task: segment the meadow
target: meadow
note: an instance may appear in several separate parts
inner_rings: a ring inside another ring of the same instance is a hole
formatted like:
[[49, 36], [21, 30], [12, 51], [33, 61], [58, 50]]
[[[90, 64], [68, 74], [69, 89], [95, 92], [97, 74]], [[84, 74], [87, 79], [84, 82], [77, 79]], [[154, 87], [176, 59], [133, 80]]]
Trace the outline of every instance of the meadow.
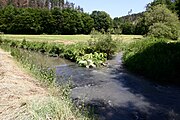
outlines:
[[[24, 39], [28, 41], [45, 42], [52, 42], [63, 43], [67, 44], [79, 42], [84, 42], [88, 41], [91, 37], [90, 35], [17, 35], [7, 34], [3, 34], [1, 35], [0, 35], [2, 39], [15, 40], [20, 40], [20, 41]], [[135, 40], [136, 39], [140, 39], [144, 36], [138, 35], [112, 35], [113, 39], [120, 39], [124, 42], [131, 42]]]

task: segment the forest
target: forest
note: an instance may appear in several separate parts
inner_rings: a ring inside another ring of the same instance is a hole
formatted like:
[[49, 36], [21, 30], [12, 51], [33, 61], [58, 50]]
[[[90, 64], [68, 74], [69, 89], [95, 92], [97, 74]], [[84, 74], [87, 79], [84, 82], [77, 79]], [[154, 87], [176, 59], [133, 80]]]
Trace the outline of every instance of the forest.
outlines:
[[[70, 35], [77, 34], [88, 34], [94, 29], [103, 32], [109, 32], [112, 34], [125, 34], [144, 35], [148, 33], [148, 25], [145, 25], [145, 19], [147, 18], [146, 13], [130, 14], [126, 16], [120, 17], [111, 18], [109, 14], [104, 11], [94, 11], [90, 14], [83, 11], [83, 7], [77, 6], [73, 3], [67, 1], [61, 0], [58, 1], [56, 0], [49, 1], [45, 0], [39, 1], [41, 0], [2, 0], [0, 4], [1, 8], [0, 11], [0, 32], [7, 34], [60, 34], [64, 35], [66, 34]], [[153, 7], [159, 4], [164, 4], [170, 10], [174, 13], [180, 16], [180, 4], [179, 0], [174, 1], [168, 0], [155, 0], [154, 2], [150, 3], [146, 6], [147, 11]]]

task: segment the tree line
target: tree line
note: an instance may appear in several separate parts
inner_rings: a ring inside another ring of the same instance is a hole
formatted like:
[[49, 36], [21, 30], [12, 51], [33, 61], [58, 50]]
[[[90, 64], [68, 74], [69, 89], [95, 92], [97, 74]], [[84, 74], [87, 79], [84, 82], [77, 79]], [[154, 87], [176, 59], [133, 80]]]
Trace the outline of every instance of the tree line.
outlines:
[[[168, 9], [173, 13], [171, 14], [176, 14], [179, 18], [180, 19], [180, 0], [155, 0], [152, 2], [147, 4], [146, 9], [146, 11], [141, 13], [134, 14], [130, 14], [126, 16], [119, 17], [115, 17], [113, 20], [113, 28], [120, 28], [122, 30], [122, 34], [129, 34], [144, 35], [148, 33], [148, 30], [149, 26], [145, 24], [145, 20], [146, 22], [148, 18], [147, 18], [146, 14], [150, 9], [154, 9], [152, 8], [159, 5], [165, 5], [167, 9]], [[164, 12], [161, 13], [163, 14], [159, 14], [157, 15], [163, 16], [164, 14]]]
[[[61, 0], [2, 0], [0, 3], [2, 6], [2, 2], [8, 6], [0, 7], [0, 32], [3, 32], [7, 34], [70, 34], [68, 35], [75, 34], [89, 34], [93, 28], [98, 31], [103, 32], [109, 32], [112, 34], [138, 34], [143, 35], [148, 33], [149, 29], [150, 23], [146, 24], [148, 20], [151, 16], [147, 16], [147, 12], [155, 6], [163, 4], [168, 9], [174, 14], [179, 14], [179, 8], [180, 0], [155, 0], [147, 5], [147, 9], [146, 12], [120, 17], [115, 17], [117, 18], [112, 19], [109, 14], [104, 11], [94, 11], [90, 14], [84, 12], [80, 6], [76, 7], [74, 3], [71, 3], [67, 1]], [[17, 4], [22, 4], [26, 2], [25, 6], [19, 5]], [[169, 11], [168, 14], [172, 14]], [[161, 16], [164, 14], [158, 14]], [[161, 10], [164, 11], [166, 10]]]
[[111, 27], [112, 20], [110, 16], [110, 15], [103, 11], [94, 11], [90, 14], [86, 13], [81, 10], [75, 9], [71, 7], [69, 8], [63, 8], [63, 9], [55, 7], [49, 10], [50, 9], [44, 8], [30, 8], [32, 7], [26, 8], [18, 8], [14, 6], [10, 5], [0, 9], [0, 31], [5, 33], [8, 34], [56, 34], [88, 34], [91, 32], [92, 28], [94, 28], [99, 31], [103, 29], [106, 31]]

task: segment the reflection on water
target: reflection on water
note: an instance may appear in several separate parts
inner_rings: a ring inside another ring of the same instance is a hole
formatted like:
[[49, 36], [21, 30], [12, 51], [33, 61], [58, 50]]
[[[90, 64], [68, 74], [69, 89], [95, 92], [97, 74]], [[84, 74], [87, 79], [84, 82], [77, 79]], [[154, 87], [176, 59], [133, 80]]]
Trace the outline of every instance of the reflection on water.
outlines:
[[33, 62], [39, 65], [47, 66], [48, 67], [63, 66], [74, 64], [75, 63], [73, 63], [68, 60], [58, 57], [50, 57], [47, 55], [36, 52], [29, 51], [25, 50], [21, 50], [21, 51], [23, 54], [25, 56], [32, 60]]

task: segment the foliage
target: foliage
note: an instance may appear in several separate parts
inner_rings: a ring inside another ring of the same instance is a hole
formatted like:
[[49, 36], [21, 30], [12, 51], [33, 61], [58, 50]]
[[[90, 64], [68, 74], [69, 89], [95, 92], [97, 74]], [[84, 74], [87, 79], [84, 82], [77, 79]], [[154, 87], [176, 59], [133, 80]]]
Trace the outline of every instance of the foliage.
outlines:
[[[168, 28], [168, 30], [170, 30], [169, 34], [167, 34], [171, 36], [164, 36], [165, 37], [173, 39], [177, 39], [179, 36], [179, 34], [180, 24], [177, 16], [168, 9], [167, 9], [165, 5], [158, 5], [153, 7], [149, 9], [148, 10], [148, 11], [144, 13], [144, 25], [148, 27], [149, 27], [149, 28], [147, 32], [148, 34], [149, 30], [153, 33], [152, 31], [156, 31], [157, 30], [155, 29]], [[157, 28], [157, 27], [161, 27], [162, 28]], [[163, 32], [162, 32], [163, 34], [165, 33]], [[157, 36], [155, 35], [154, 35], [152, 36]], [[153, 30], [154, 28], [155, 30]], [[164, 35], [160, 35], [162, 36]], [[150, 36], [150, 33], [149, 34]]]
[[119, 26], [119, 28], [114, 28], [114, 34], [118, 35], [122, 34], [122, 30]]
[[180, 18], [180, 0], [176, 0], [176, 5], [175, 9], [176, 9], [178, 16], [179, 14], [179, 20]]
[[[24, 49], [33, 51], [40, 52], [44, 54], [46, 54], [50, 56], [54, 56], [57, 57], [57, 56], [66, 58], [67, 59], [76, 62], [80, 65], [83, 66], [87, 66], [85, 65], [81, 65], [83, 64], [79, 61], [88, 61], [90, 60], [94, 64], [93, 67], [99, 66], [103, 63], [104, 63], [107, 58], [106, 54], [108, 53], [109, 54], [111, 53], [112, 55], [112, 51], [110, 48], [106, 50], [102, 50], [96, 49], [92, 46], [89, 46], [85, 43], [80, 43], [67, 45], [51, 43], [39, 42], [34, 42], [26, 41], [25, 39], [22, 41], [6, 40], [2, 40], [2, 45], [6, 45], [11, 47]], [[91, 59], [88, 59], [87, 56], [90, 55], [91, 55], [92, 53], [92, 55]]]
[[88, 68], [91, 67], [96, 67], [102, 65], [106, 60], [107, 55], [104, 53], [100, 53], [94, 52], [96, 53], [91, 54], [93, 53], [87, 54], [85, 54], [85, 55], [78, 58], [77, 61], [80, 66], [84, 66]]
[[62, 30], [63, 28], [62, 34], [80, 34], [82, 30], [83, 27], [84, 29], [84, 25], [81, 17], [81, 13], [77, 11], [69, 9], [63, 9], [62, 11], [63, 15]]
[[154, 0], [154, 1], [150, 3], [147, 5], [147, 9], [149, 9], [157, 5], [161, 4], [162, 6], [162, 4], [166, 5], [168, 9], [169, 9], [173, 12], [179, 13], [177, 14], [180, 15], [179, 12], [180, 6], [179, 2], [180, 4], [180, 0]]
[[147, 34], [149, 28], [150, 27], [146, 25], [145, 20], [143, 15], [141, 18], [139, 18], [136, 24], [135, 29], [135, 34], [138, 35], [143, 35]]
[[11, 55], [14, 57], [25, 66], [30, 70], [31, 70], [32, 73], [41, 78], [42, 81], [48, 85], [54, 84], [55, 80], [54, 82], [55, 78], [55, 73], [53, 69], [46, 68], [45, 66], [35, 64], [32, 60], [28, 59], [28, 56], [24, 55], [19, 49], [11, 49]]
[[123, 34], [127, 35], [136, 34], [136, 30], [135, 32], [136, 28], [135, 30], [137, 24], [138, 18], [142, 16], [142, 13], [137, 13], [139, 14], [134, 14], [121, 17], [117, 18], [119, 17], [114, 18], [113, 21], [113, 27], [116, 35], [117, 34]]
[[160, 38], [168, 38], [173, 40], [177, 40], [179, 36], [179, 34], [175, 27], [176, 26], [172, 26], [171, 28], [166, 25], [163, 23], [154, 23], [153, 25], [149, 27], [148, 37], [149, 36]]
[[8, 6], [1, 9], [0, 10], [0, 31], [5, 33], [6, 34], [89, 34], [92, 29], [94, 25], [93, 19], [91, 18], [89, 14], [81, 12], [75, 9], [66, 8], [62, 9], [56, 8], [49, 10], [45, 8], [37, 9], [39, 8], [17, 8], [12, 6]]
[[178, 23], [177, 20], [178, 22], [178, 17], [168, 9], [167, 8], [165, 5], [159, 5], [155, 6], [150, 9], [149, 8], [147, 12], [145, 12], [144, 16], [145, 14], [145, 20], [147, 21], [145, 21], [147, 25], [152, 25], [154, 23], [161, 22], [165, 23], [169, 25], [169, 24], [173, 24]]
[[174, 82], [179, 82], [179, 78], [180, 78], [179, 74], [180, 66], [180, 43], [178, 42], [169, 42], [168, 40], [160, 39], [148, 38], [137, 42], [131, 43], [127, 48], [123, 56], [123, 62], [126, 67], [130, 70], [134, 72], [139, 74], [144, 75], [155, 80], [161, 81]]
[[111, 35], [109, 33], [105, 33], [103, 34], [99, 32], [95, 31], [94, 30], [91, 34], [91, 38], [93, 38], [88, 41], [90, 47], [97, 52], [101, 53], [105, 53], [107, 54], [107, 58], [110, 58], [117, 50], [117, 46], [116, 41], [113, 40]]
[[93, 28], [94, 26], [94, 22], [93, 17], [92, 19], [90, 15], [86, 13], [82, 13], [82, 20], [84, 25], [83, 32], [81, 33], [85, 34], [89, 34]]
[[112, 27], [112, 20], [110, 16], [110, 15], [103, 11], [93, 11], [91, 15], [90, 15], [92, 19], [93, 17], [94, 22], [94, 26], [95, 30], [101, 31], [103, 29], [106, 33], [108, 29]]
[[131, 22], [124, 22], [126, 23], [122, 24], [121, 29], [122, 27], [122, 34], [128, 34], [129, 35], [134, 34], [135, 29], [135, 25]]
[[122, 23], [123, 25], [121, 18], [115, 17], [113, 20], [113, 32], [109, 32], [112, 34], [121, 34], [122, 32]]

